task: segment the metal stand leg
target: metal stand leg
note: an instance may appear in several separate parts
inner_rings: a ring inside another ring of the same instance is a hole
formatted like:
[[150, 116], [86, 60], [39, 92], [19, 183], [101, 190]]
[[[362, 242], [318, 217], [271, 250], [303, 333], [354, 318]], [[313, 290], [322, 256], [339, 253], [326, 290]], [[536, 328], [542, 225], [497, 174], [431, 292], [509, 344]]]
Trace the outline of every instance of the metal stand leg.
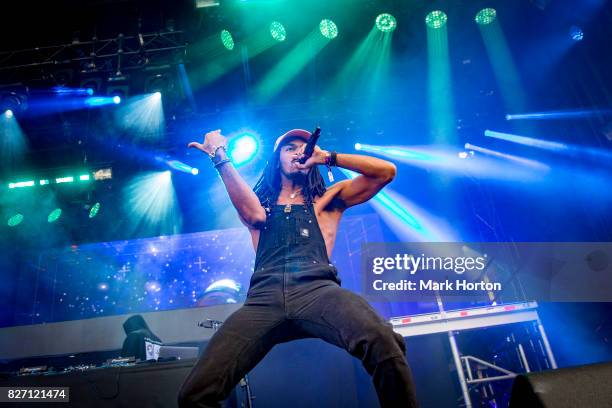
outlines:
[[450, 346], [453, 356], [457, 371], [457, 374], [464, 398], [466, 408], [472, 408], [472, 404], [468, 388], [463, 369], [459, 352], [454, 334], [451, 330], [448, 333]]
[[[240, 380], [240, 386], [245, 389], [246, 397], [246, 408], [251, 408], [253, 407], [252, 402], [252, 400], [256, 397], [252, 396], [248, 379], [248, 375], [245, 375], [243, 379]], [[243, 408], [245, 405], [243, 401], [242, 406]]]
[[555, 359], [547, 337], [543, 326], [538, 316], [537, 323], [538, 330], [542, 338], [546, 353], [551, 365], [552, 369], [556, 369], [557, 368], [557, 364]]
[[519, 343], [518, 346], [518, 350], [520, 358], [525, 370], [527, 373], [531, 372], [526, 356], [524, 350], [523, 346]]

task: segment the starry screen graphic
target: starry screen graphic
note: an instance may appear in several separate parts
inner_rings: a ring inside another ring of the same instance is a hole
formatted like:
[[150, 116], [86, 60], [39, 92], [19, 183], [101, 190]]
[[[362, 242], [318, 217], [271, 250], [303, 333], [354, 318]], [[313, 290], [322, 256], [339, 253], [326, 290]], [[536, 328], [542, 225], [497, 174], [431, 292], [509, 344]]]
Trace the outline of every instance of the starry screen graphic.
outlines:
[[[134, 240], [98, 243], [69, 247], [64, 249], [32, 256], [27, 268], [20, 274], [12, 323], [5, 323], [1, 326], [45, 323], [115, 315], [244, 302], [253, 270], [255, 256], [248, 231], [244, 228], [220, 230]], [[379, 241], [382, 235], [378, 215], [345, 217], [341, 223], [331, 261], [338, 267], [343, 287], [356, 291], [361, 291], [360, 268], [360, 252], [362, 243]]]

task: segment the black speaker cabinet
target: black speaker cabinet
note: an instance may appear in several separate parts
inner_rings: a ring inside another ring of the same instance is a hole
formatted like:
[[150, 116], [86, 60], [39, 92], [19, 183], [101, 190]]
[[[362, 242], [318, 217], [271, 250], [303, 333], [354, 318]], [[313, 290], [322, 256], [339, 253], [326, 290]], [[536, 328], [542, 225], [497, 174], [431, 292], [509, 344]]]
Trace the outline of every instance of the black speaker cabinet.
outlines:
[[583, 407], [594, 408], [605, 407], [612, 408], [612, 362], [603, 363], [550, 370], [536, 373], [522, 374], [516, 377], [513, 384], [509, 408], [536, 408], [540, 407], [549, 408], [572, 408]]

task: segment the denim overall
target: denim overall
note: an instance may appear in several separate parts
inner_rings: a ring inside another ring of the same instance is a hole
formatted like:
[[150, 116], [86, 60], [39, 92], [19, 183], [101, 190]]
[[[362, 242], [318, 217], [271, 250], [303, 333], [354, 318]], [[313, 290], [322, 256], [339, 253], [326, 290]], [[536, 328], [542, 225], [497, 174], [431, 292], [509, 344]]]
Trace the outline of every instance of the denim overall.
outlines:
[[412, 374], [405, 358], [406, 349], [404, 339], [391, 328], [363, 298], [341, 287], [337, 269], [330, 263], [323, 238], [312, 205], [292, 205], [287, 211], [286, 205], [276, 205], [266, 211], [268, 219], [260, 232], [254, 269], [244, 305], [232, 314], [212, 337], [202, 355], [181, 387], [178, 398], [180, 407], [219, 407], [242, 377], [255, 367], [276, 344], [298, 339], [316, 337], [342, 348], [361, 360], [365, 369], [372, 377], [381, 407], [417, 407]]

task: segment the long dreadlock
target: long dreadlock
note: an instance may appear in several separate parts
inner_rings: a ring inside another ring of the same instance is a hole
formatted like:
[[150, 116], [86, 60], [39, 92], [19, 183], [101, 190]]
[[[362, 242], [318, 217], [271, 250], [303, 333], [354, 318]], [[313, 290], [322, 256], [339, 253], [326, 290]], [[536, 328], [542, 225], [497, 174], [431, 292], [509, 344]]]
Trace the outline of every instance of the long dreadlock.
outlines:
[[[255, 185], [253, 190], [258, 197], [261, 204], [264, 208], [269, 208], [277, 202], [281, 189], [280, 151], [282, 146], [279, 146], [276, 151], [272, 154], [271, 159], [267, 162], [265, 167], [261, 176]], [[306, 204], [311, 205], [317, 196], [322, 196], [326, 190], [325, 182], [317, 166], [313, 166], [305, 177], [305, 181], [301, 192], [304, 198]]]

